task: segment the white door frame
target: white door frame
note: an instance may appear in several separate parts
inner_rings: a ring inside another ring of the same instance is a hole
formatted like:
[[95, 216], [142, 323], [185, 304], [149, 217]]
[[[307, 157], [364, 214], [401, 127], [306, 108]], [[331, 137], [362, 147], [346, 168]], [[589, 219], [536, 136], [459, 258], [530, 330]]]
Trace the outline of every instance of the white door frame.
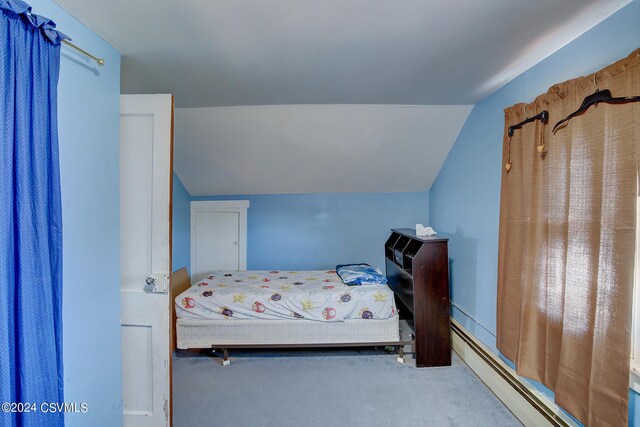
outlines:
[[195, 226], [195, 215], [200, 212], [219, 213], [237, 213], [239, 217], [239, 270], [247, 270], [247, 210], [250, 206], [249, 200], [230, 200], [228, 201], [192, 201], [190, 204], [190, 237], [191, 275], [195, 270], [195, 243], [196, 239]]

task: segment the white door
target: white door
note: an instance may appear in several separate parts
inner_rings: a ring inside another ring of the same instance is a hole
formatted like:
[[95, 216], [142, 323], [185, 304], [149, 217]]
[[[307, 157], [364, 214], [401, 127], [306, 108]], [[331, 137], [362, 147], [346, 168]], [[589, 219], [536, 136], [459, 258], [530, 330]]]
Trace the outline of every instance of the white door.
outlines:
[[198, 276], [213, 270], [239, 270], [239, 217], [238, 213], [232, 212], [197, 212], [195, 216], [194, 226], [196, 230], [195, 234], [196, 238], [195, 245], [195, 272]]
[[171, 95], [122, 95], [121, 100], [120, 161], [121, 223], [121, 316], [123, 383], [123, 414], [124, 426], [168, 426], [170, 418], [170, 384], [169, 365], [170, 361], [169, 332], [169, 276], [171, 263], [170, 222], [172, 131], [173, 100]]
[[197, 201], [191, 203], [191, 235], [192, 257], [192, 277], [196, 281], [201, 279], [213, 270], [246, 270], [246, 212], [248, 205], [248, 201], [215, 201], [203, 202]]

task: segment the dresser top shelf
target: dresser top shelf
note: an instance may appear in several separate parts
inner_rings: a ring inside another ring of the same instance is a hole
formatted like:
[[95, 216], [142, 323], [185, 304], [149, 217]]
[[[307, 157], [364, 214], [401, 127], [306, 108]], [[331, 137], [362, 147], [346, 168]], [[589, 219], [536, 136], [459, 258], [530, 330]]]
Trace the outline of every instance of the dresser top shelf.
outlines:
[[448, 238], [436, 235], [432, 236], [417, 236], [415, 230], [410, 228], [400, 228], [398, 229], [391, 229], [392, 232], [417, 240], [424, 242], [446, 242], [449, 240]]

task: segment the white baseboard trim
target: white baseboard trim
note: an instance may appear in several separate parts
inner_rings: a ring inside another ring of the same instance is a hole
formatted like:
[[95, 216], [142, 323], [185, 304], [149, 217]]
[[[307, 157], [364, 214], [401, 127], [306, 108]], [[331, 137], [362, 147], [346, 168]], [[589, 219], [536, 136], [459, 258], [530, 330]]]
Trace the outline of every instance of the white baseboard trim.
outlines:
[[476, 374], [524, 425], [533, 427], [546, 426], [578, 427], [577, 423], [568, 416], [553, 402], [525, 381], [519, 378], [515, 371], [492, 351], [478, 340], [457, 321], [451, 317], [452, 341], [452, 348]]

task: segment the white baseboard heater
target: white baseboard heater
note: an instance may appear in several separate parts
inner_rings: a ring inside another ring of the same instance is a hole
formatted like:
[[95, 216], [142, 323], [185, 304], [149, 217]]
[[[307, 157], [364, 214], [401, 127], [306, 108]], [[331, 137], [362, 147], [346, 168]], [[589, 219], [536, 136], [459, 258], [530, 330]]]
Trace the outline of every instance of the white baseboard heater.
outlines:
[[453, 349], [476, 374], [525, 426], [548, 426], [575, 427], [580, 426], [565, 413], [553, 402], [527, 382], [519, 377], [513, 369], [463, 327], [459, 322], [451, 317], [452, 343]]

